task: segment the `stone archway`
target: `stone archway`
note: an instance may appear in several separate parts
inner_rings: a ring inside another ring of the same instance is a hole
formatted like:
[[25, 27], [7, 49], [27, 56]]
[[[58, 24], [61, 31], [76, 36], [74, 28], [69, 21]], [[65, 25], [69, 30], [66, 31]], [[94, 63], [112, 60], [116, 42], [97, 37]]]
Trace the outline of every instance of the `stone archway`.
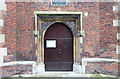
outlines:
[[[43, 53], [45, 53], [44, 46], [45, 48], [44, 43], [45, 43], [44, 40], [44, 36], [47, 30], [52, 24], [60, 22], [58, 23], [62, 23], [68, 26], [72, 32], [73, 34], [73, 58], [74, 58], [73, 61], [73, 68], [72, 70], [76, 72], [80, 72], [81, 68], [80, 61], [80, 55], [79, 57], [80, 53], [79, 44], [80, 39], [79, 38], [79, 34], [81, 30], [81, 13], [77, 13], [76, 15], [76, 11], [74, 14], [73, 12], [71, 16], [69, 11], [68, 15], [66, 11], [65, 15], [64, 16], [64, 12], [60, 14], [59, 13], [60, 12], [57, 12], [58, 14], [57, 17], [55, 13], [54, 15], [54, 11], [52, 15], [51, 16], [51, 12], [49, 16], [49, 11], [47, 15], [45, 11], [45, 15], [41, 14], [41, 12], [39, 13], [37, 12], [35, 16], [36, 19], [35, 20], [36, 23], [34, 24], [36, 24], [35, 31], [36, 29], [35, 33], [38, 34], [38, 37], [34, 38], [36, 39], [36, 42], [38, 46], [36, 52], [37, 50], [38, 61], [37, 61], [39, 69], [40, 68], [38, 72], [42, 72], [45, 71], [45, 60], [44, 62], [45, 57], [44, 59], [45, 54]], [[54, 17], [51, 17], [52, 16]]]

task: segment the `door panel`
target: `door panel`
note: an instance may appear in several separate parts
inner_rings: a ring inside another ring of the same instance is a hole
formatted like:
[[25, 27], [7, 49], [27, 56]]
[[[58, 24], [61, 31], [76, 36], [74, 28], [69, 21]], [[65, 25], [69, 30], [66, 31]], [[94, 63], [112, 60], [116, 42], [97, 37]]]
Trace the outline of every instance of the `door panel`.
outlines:
[[[48, 71], [72, 71], [73, 67], [73, 37], [71, 32], [69, 28], [65, 25], [61, 23], [56, 23], [52, 25], [47, 29], [47, 30], [45, 34], [44, 44], [45, 48], [44, 46], [45, 52], [45, 70]], [[46, 41], [48, 40], [56, 40], [56, 47], [47, 48], [46, 45]]]

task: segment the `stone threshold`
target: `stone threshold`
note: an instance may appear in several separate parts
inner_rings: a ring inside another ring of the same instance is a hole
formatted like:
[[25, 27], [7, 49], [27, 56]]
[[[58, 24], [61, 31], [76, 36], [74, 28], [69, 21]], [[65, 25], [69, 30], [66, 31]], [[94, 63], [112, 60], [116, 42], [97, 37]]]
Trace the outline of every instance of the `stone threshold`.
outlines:
[[60, 71], [54, 72], [50, 71], [46, 71], [38, 74], [30, 74], [32, 75], [28, 74], [24, 74], [9, 76], [12, 77], [20, 77], [18, 76], [25, 77], [90, 77], [90, 74], [80, 74], [72, 71], [68, 72]]
[[57, 79], [57, 77], [60, 78], [65, 78], [63, 77], [68, 78], [66, 77], [72, 78], [76, 78], [74, 79], [79, 78], [77, 79], [84, 77], [84, 78], [88, 78], [93, 77], [99, 75], [102, 77], [115, 78], [117, 78], [117, 76], [108, 75], [102, 74], [82, 74], [70, 71], [71, 72], [63, 72], [65, 71], [57, 72], [59, 71], [55, 72], [53, 72], [49, 71], [51, 72], [45, 71], [47, 72], [43, 72], [39, 74], [22, 74], [10, 76], [10, 77], [14, 77], [12, 78], [17, 77], [28, 77], [33, 78], [31, 77], [35, 77], [39, 78], [38, 77], [47, 79], [46, 78], [46, 77], [53, 78]]

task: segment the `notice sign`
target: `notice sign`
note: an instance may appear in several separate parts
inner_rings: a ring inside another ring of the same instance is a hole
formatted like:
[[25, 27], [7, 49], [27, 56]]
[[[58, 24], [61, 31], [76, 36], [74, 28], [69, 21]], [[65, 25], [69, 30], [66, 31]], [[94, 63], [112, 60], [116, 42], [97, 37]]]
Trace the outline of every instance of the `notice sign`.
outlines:
[[56, 40], [46, 40], [46, 48], [56, 48]]

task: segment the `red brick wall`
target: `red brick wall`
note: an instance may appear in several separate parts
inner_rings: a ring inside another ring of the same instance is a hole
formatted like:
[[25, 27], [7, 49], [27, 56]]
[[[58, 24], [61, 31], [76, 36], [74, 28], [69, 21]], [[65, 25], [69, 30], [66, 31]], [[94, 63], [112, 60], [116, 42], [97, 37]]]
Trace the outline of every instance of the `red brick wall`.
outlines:
[[93, 2], [91, 3], [87, 2], [69, 3], [68, 4], [63, 6], [61, 5], [55, 6], [50, 3], [43, 2], [39, 3], [29, 2], [20, 2], [14, 3], [16, 2], [9, 2], [11, 3], [6, 3], [7, 5], [7, 10], [5, 18], [5, 23], [4, 21], [5, 26], [3, 30], [3, 33], [6, 34], [6, 42], [5, 47], [9, 48], [8, 49], [8, 56], [4, 58], [5, 62], [11, 61], [22, 60], [28, 61], [30, 60], [35, 61], [37, 60], [37, 56], [35, 54], [35, 46], [34, 42], [35, 42], [33, 35], [34, 27], [34, 11], [59, 11], [57, 10], [65, 11], [69, 11], [78, 12], [76, 11], [83, 12], [88, 12], [88, 16], [84, 16], [83, 14], [83, 29], [85, 32], [85, 36], [83, 44], [83, 50], [82, 57], [92, 57], [117, 58], [116, 51], [116, 47], [117, 39], [116, 41], [117, 28], [114, 28], [112, 23], [114, 18], [115, 18], [114, 13], [112, 10], [114, 3], [98, 3]]
[[15, 75], [20, 74], [32, 74], [32, 65], [11, 65], [13, 66], [8, 66], [0, 67], [0, 68], [2, 71], [2, 77], [6, 77]]
[[107, 62], [90, 62], [92, 63], [88, 63], [86, 67], [86, 73], [90, 73], [97, 74], [97, 73], [102, 74], [117, 75], [118, 75], [118, 64], [117, 63]]
[[[101, 49], [105, 50], [104, 51], [103, 55], [104, 54], [105, 57], [106, 56], [108, 58], [117, 58], [116, 51], [117, 40], [117, 36], [118, 28], [114, 27], [113, 26], [113, 20], [115, 19], [115, 15], [113, 9], [114, 3], [112, 3], [108, 2], [110, 3], [100, 3], [100, 24], [101, 22], [100, 29], [100, 45]], [[104, 53], [105, 53], [107, 54], [105, 55]], [[101, 50], [100, 51], [101, 53]]]
[[[84, 50], [83, 48], [84, 54], [83, 52], [83, 57], [92, 57], [107, 58], [116, 58], [114, 59], [118, 58], [117, 54], [116, 53], [117, 37], [118, 28], [114, 27], [113, 26], [113, 20], [115, 19], [115, 15], [113, 9], [114, 3], [110, 2], [101, 2], [98, 7], [96, 11], [96, 8], [95, 10], [90, 12], [92, 16], [91, 17], [94, 20], [92, 20], [88, 18], [83, 19], [88, 22], [84, 22], [83, 20], [84, 26], [83, 24], [86, 35], [86, 38], [84, 40], [84, 44], [83, 42]], [[88, 16], [90, 17], [90, 15]]]
[[5, 41], [5, 46], [3, 47], [7, 47], [8, 55], [12, 55], [12, 58], [10, 58], [10, 61], [15, 61], [16, 59], [16, 3], [9, 3], [8, 2], [9, 6], [7, 6], [6, 17], [5, 15], [4, 23], [5, 27], [3, 29], [3, 34], [7, 35], [6, 36]]
[[[16, 57], [15, 56], [14, 59], [15, 61], [15, 57], [17, 60], [36, 60], [35, 52], [34, 37], [32, 35], [34, 28], [34, 16], [33, 18], [34, 11], [55, 11], [59, 10], [64, 11], [79, 11], [85, 13], [83, 12], [88, 12], [88, 16], [83, 16], [83, 24], [84, 28], [83, 28], [85, 32], [85, 37], [83, 45], [83, 52], [89, 52], [91, 54], [95, 52], [96, 53], [100, 48], [100, 43], [99, 45], [100, 37], [100, 20], [99, 14], [100, 12], [99, 7], [99, 3], [86, 3], [88, 2], [82, 3], [83, 2], [75, 3], [68, 3], [68, 5], [62, 6], [60, 5], [56, 6], [50, 4], [52, 3], [29, 3], [25, 2], [27, 3], [5, 3], [7, 4], [7, 8], [6, 25], [5, 30], [3, 30], [6, 35], [6, 45], [8, 48], [8, 54], [16, 54]], [[110, 6], [112, 6], [111, 4]]]

